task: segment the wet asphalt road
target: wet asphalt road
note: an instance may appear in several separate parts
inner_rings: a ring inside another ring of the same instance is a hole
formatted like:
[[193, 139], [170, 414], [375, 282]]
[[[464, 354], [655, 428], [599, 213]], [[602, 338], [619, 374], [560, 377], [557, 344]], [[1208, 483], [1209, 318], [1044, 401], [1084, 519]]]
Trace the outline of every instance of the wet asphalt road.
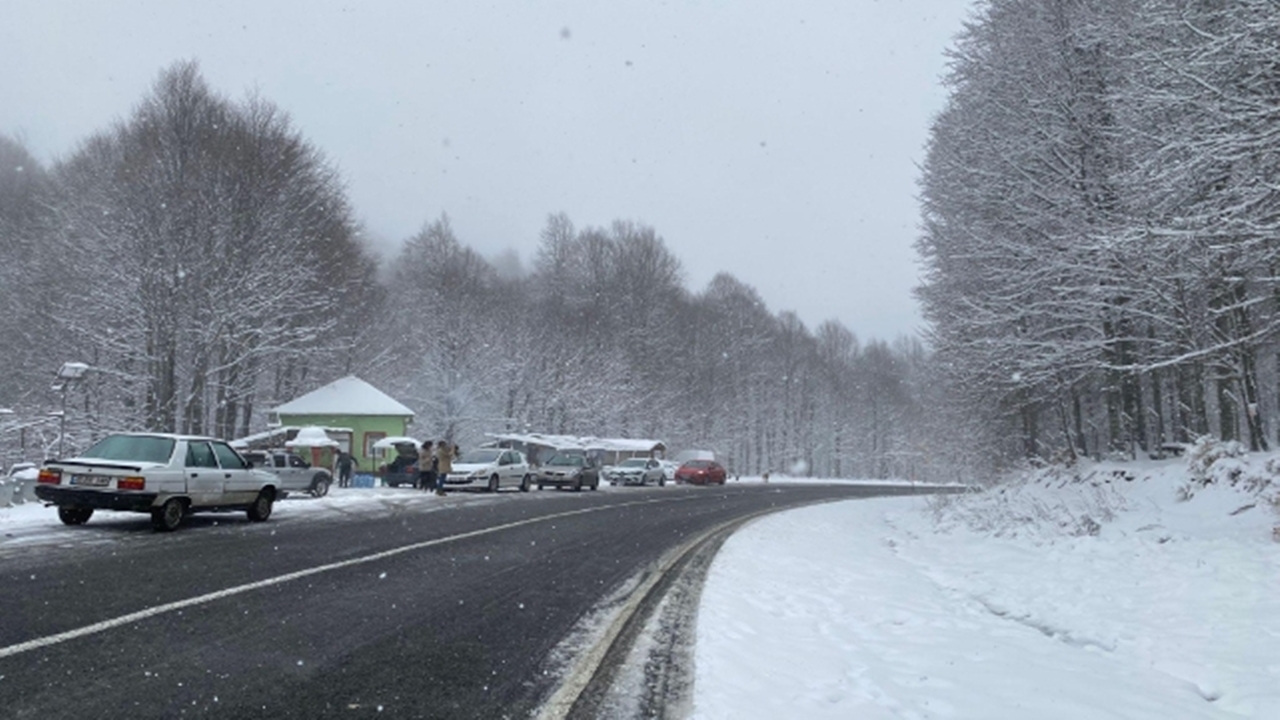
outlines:
[[[902, 493], [902, 488], [774, 484], [762, 486], [636, 488], [582, 493], [548, 491], [443, 498], [374, 516], [334, 517], [291, 516], [286, 500], [267, 523], [248, 523], [241, 514], [191, 516], [175, 534], [154, 534], [145, 515], [114, 515], [115, 521], [73, 528], [72, 540], [0, 557], [0, 718], [362, 718], [528, 718], [555, 689], [568, 657], [553, 657], [553, 650], [602, 600], [671, 548], [715, 525], [753, 513], [833, 499]], [[58, 635], [86, 628], [90, 630], [64, 640]]]

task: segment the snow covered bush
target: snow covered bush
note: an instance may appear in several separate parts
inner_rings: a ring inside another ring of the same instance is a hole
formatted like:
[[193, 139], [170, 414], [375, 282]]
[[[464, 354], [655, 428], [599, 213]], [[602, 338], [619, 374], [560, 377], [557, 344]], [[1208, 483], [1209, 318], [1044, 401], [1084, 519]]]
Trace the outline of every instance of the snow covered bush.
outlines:
[[1098, 536], [1105, 525], [1127, 508], [1125, 497], [1116, 490], [1115, 484], [1134, 481], [1133, 475], [1124, 470], [1081, 464], [1072, 466], [1054, 465], [1027, 468], [1006, 481], [983, 490], [959, 495], [932, 496], [927, 503], [936, 526], [944, 532], [960, 527], [997, 537], [1029, 537], [1050, 541], [1056, 537]]
[[1280, 457], [1270, 456], [1264, 459], [1249, 456], [1242, 444], [1236, 441], [1222, 441], [1207, 435], [1196, 440], [1189, 450], [1187, 458], [1189, 478], [1178, 490], [1178, 499], [1186, 501], [1193, 497], [1196, 491], [1209, 485], [1235, 488], [1254, 495], [1265, 495], [1267, 500], [1271, 500], [1274, 493], [1273, 479], [1280, 474]]

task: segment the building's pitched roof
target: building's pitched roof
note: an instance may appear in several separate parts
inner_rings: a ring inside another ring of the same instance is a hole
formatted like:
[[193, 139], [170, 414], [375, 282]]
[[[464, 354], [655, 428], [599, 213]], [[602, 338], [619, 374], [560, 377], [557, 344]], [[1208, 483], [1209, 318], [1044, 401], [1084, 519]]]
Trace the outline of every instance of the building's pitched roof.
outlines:
[[272, 412], [289, 415], [395, 416], [414, 416], [413, 411], [363, 380], [353, 375], [342, 378], [274, 408]]

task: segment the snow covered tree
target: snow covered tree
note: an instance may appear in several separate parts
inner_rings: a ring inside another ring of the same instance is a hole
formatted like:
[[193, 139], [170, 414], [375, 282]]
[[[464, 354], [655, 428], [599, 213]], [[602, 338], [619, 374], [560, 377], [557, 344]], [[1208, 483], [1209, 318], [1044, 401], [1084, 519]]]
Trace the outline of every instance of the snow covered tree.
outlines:
[[92, 138], [57, 169], [56, 230], [50, 242], [67, 277], [59, 313], [67, 340], [94, 356], [85, 360], [112, 372], [100, 378], [99, 410], [112, 419], [132, 415], [135, 425], [150, 429], [231, 435], [244, 429], [256, 394], [273, 379], [284, 392], [335, 355], [326, 340], [335, 332], [343, 301], [357, 297], [374, 266], [355, 242], [355, 228], [335, 174], [272, 105], [256, 98], [237, 106], [216, 95], [206, 86], [194, 63], [180, 63], [162, 73], [153, 90], [126, 121]]

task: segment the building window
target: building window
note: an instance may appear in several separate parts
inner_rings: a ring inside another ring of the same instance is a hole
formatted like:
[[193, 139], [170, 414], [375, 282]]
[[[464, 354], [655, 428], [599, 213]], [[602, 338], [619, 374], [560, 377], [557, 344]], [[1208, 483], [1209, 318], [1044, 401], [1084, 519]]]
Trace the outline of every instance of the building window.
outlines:
[[384, 432], [372, 431], [364, 432], [363, 441], [363, 456], [367, 458], [373, 458], [379, 456], [373, 447], [374, 444], [388, 435]]
[[344, 452], [348, 453], [352, 453], [354, 449], [352, 444], [353, 438], [351, 432], [332, 430], [334, 431], [326, 431], [330, 438], [339, 444], [339, 449]]

